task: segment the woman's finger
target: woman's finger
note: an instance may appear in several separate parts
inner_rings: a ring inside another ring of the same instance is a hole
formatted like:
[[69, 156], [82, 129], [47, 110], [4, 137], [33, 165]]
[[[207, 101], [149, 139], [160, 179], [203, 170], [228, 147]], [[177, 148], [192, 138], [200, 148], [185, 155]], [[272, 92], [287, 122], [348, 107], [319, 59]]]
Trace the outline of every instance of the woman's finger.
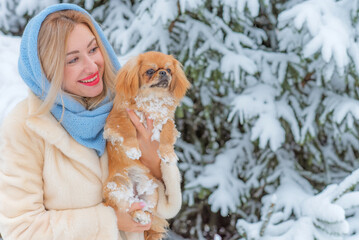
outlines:
[[153, 124], [153, 119], [152, 119], [147, 116], [146, 115], [147, 128], [151, 136], [154, 127]]
[[130, 208], [129, 211], [130, 212], [137, 210], [139, 210], [145, 207], [146, 205], [146, 203], [144, 202], [135, 202], [133, 203], [132, 203]]
[[146, 130], [142, 123], [141, 122], [139, 118], [134, 111], [130, 109], [126, 109], [128, 113], [128, 115], [131, 121], [139, 132], [143, 135], [144, 133], [145, 135]]

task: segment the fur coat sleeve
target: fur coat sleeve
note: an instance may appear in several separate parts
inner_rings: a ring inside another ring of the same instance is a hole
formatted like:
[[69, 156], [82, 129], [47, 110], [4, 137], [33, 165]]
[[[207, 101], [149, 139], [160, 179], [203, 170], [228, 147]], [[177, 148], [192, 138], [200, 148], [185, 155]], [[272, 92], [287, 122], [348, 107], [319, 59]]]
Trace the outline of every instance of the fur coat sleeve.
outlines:
[[[26, 100], [18, 105], [2, 124], [0, 139], [0, 233], [5, 240], [54, 239], [68, 240], [72, 239], [81, 240], [97, 239], [116, 240], [120, 239], [116, 223], [117, 219], [113, 209], [103, 205], [101, 196], [102, 182], [101, 167], [98, 163], [99, 159], [78, 145], [60, 129], [52, 119], [39, 119], [30, 121], [28, 102], [37, 100]], [[68, 155], [63, 154], [67, 149]]]

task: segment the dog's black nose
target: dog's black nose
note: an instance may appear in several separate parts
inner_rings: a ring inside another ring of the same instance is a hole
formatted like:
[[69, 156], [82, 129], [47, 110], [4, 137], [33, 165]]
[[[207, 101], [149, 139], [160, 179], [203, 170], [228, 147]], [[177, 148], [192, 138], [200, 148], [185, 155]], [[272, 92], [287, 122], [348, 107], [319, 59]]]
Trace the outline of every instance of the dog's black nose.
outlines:
[[166, 71], [161, 71], [159, 72], [160, 76], [166, 76]]

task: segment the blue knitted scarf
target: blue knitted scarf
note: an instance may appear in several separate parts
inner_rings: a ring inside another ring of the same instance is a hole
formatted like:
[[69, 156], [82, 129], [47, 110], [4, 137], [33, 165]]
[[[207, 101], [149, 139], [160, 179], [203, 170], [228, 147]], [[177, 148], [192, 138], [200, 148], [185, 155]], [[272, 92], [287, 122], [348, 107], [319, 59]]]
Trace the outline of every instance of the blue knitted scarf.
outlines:
[[[49, 81], [43, 76], [37, 49], [38, 36], [41, 25], [45, 18], [50, 14], [57, 11], [70, 9], [84, 13], [90, 17], [103, 43], [115, 69], [118, 70], [120, 66], [116, 55], [100, 27], [88, 12], [76, 5], [72, 4], [56, 4], [45, 9], [29, 21], [23, 34], [20, 49], [20, 55], [18, 63], [19, 72], [22, 78], [36, 96], [43, 100], [46, 98], [50, 87]], [[62, 99], [59, 93], [54, 105], [51, 110], [51, 112], [59, 122], [63, 113], [61, 124], [74, 139], [81, 144], [96, 151], [99, 156], [103, 155], [106, 144], [106, 140], [103, 137], [103, 130], [106, 119], [114, 103], [107, 98], [95, 109], [88, 110], [76, 100], [66, 94], [62, 94]]]

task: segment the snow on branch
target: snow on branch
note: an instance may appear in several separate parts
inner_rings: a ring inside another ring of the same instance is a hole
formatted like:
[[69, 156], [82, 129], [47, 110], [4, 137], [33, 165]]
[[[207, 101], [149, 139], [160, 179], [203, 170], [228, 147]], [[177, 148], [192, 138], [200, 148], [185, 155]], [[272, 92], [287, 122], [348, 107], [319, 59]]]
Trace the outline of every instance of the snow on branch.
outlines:
[[[253, 224], [247, 222], [243, 220], [238, 220], [237, 225], [238, 231], [247, 237], [246, 239], [304, 239], [331, 240], [344, 239], [345, 236], [356, 234], [356, 231], [350, 229], [349, 224], [353, 219], [358, 218], [357, 212], [351, 213], [354, 208], [359, 208], [359, 191], [352, 191], [359, 182], [359, 168], [338, 184], [332, 184], [328, 186], [321, 192], [315, 195], [308, 194], [298, 195], [298, 191], [293, 192], [288, 191], [290, 188], [295, 189], [295, 181], [290, 183], [286, 181], [289, 188], [284, 191], [280, 189], [284, 187], [283, 183], [272, 196], [276, 195], [275, 201], [268, 196], [264, 200], [263, 209], [266, 209], [267, 215], [274, 215], [269, 219], [265, 218], [260, 222]], [[294, 204], [298, 209], [290, 214], [286, 213], [284, 206], [289, 204], [288, 198], [292, 198], [291, 195], [296, 197], [292, 199]], [[264, 229], [266, 233], [263, 238], [258, 237], [263, 235]], [[287, 181], [293, 176], [287, 175]], [[274, 207], [275, 209], [273, 213], [271, 212]], [[284, 202], [283, 206], [280, 202]], [[268, 209], [268, 205], [272, 206]], [[266, 229], [262, 228], [266, 225]], [[348, 216], [346, 212], [350, 213]]]
[[329, 113], [333, 115], [331, 117], [335, 123], [339, 125], [344, 124], [345, 128], [352, 129], [354, 128], [355, 121], [359, 119], [359, 101], [350, 97], [341, 95], [331, 92], [327, 92], [327, 96], [324, 100], [323, 104], [326, 108], [320, 117], [320, 123], [324, 123], [328, 117]]
[[251, 140], [253, 141], [259, 138], [259, 146], [264, 149], [268, 143], [270, 147], [273, 151], [277, 150], [285, 141], [285, 131], [280, 122], [280, 118], [282, 118], [290, 124], [292, 132], [298, 142], [300, 138], [298, 123], [291, 107], [289, 106], [287, 101], [277, 100], [276, 99], [278, 92], [272, 87], [265, 84], [257, 84], [246, 89], [239, 95], [235, 97], [232, 103], [233, 107], [228, 118], [231, 122], [235, 116], [238, 116], [241, 124], [249, 121], [253, 122]]
[[237, 153], [236, 149], [232, 149], [231, 151], [227, 151], [217, 156], [215, 162], [211, 164], [206, 165], [201, 175], [194, 179], [185, 186], [187, 188], [193, 188], [197, 186], [200, 186], [207, 189], [213, 190], [208, 199], [208, 201], [211, 206], [211, 209], [214, 213], [220, 210], [221, 216], [226, 216], [230, 213], [236, 211], [237, 206], [240, 206], [240, 198], [249, 194], [245, 190], [245, 186], [244, 182], [237, 178], [236, 174], [232, 172], [232, 168], [233, 164], [237, 157]]
[[[356, 43], [350, 17], [350, 9], [341, 6], [339, 2], [332, 0], [310, 0], [298, 4], [290, 9], [286, 10], [279, 15], [278, 22], [278, 27], [284, 30], [282, 34], [288, 36], [287, 31], [291, 31], [287, 27], [292, 28], [300, 33], [300, 38], [303, 43], [303, 47], [302, 54], [304, 58], [313, 58], [316, 53], [319, 52], [324, 62], [328, 64], [333, 59], [337, 67], [338, 72], [342, 77], [344, 74], [344, 70], [350, 62], [349, 59], [349, 53], [353, 51], [357, 52]], [[282, 44], [282, 49], [289, 47], [291, 40], [283, 36], [283, 41], [287, 42], [287, 46]]]

